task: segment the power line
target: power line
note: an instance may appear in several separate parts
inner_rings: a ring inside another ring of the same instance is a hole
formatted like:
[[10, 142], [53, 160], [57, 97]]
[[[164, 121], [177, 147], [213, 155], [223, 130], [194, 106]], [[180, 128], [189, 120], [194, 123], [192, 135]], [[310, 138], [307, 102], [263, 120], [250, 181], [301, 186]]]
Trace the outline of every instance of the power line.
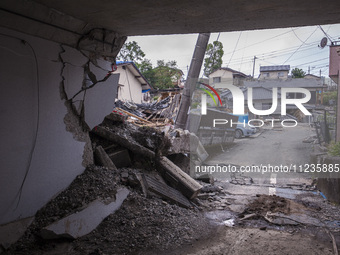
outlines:
[[292, 55], [283, 63], [283, 65], [298, 51], [310, 37], [316, 32], [317, 28], [311, 33], [311, 35], [307, 37], [305, 41], [300, 45], [301, 46], [297, 48], [296, 51], [294, 51]]
[[240, 38], [242, 34], [242, 31], [241, 31], [238, 38], [235, 46], [232, 54], [229, 60], [227, 67], [229, 66], [230, 62], [233, 57], [234, 54], [239, 42]]
[[[259, 42], [255, 43], [239, 49], [235, 51], [239, 51], [253, 46], [260, 44], [269, 40], [271, 40], [279, 37], [286, 34], [291, 32], [292, 31], [289, 31], [282, 33], [278, 35], [274, 36]], [[227, 52], [229, 53], [225, 53], [228, 54], [233, 53], [231, 52]]]

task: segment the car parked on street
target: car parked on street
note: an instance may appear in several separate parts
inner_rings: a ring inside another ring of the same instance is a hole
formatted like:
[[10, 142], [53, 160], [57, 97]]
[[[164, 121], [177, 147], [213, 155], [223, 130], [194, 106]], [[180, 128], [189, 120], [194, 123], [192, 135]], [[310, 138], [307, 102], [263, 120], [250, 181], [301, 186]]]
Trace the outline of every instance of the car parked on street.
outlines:
[[235, 138], [238, 139], [242, 138], [243, 136], [246, 137], [250, 136], [256, 133], [257, 131], [258, 130], [254, 127], [252, 127], [247, 124], [238, 124], [235, 130]]
[[245, 115], [236, 115], [240, 118], [238, 118], [238, 123], [235, 129], [235, 133], [234, 137], [237, 139], [239, 139], [243, 137], [247, 137], [252, 135], [256, 133], [257, 131], [257, 129], [248, 125], [248, 114], [243, 114]]

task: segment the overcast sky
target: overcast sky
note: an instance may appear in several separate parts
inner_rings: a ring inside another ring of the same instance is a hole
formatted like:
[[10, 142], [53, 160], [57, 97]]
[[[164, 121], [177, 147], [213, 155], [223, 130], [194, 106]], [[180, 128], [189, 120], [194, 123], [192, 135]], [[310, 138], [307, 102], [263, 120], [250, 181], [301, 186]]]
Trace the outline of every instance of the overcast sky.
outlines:
[[[257, 57], [255, 64], [255, 77], [259, 76], [259, 66], [276, 65], [290, 65], [292, 69], [296, 67], [301, 68], [307, 73], [309, 67], [311, 74], [319, 75], [321, 69], [321, 75], [328, 77], [329, 49], [328, 45], [322, 49], [318, 46], [322, 38], [326, 36], [318, 26], [310, 26], [308, 27], [300, 27], [280, 29], [260, 30], [238, 32], [218, 33], [212, 33], [210, 37], [210, 42], [215, 41], [219, 36], [219, 41], [223, 43], [224, 50], [223, 63], [223, 67], [228, 67], [244, 73], [247, 75], [252, 75], [254, 55]], [[175, 35], [143, 36], [129, 37], [127, 41], [136, 41], [145, 53], [147, 59], [151, 60], [155, 67], [158, 59], [168, 61], [173, 60], [177, 61], [177, 65], [184, 73], [186, 77], [197, 39], [198, 34], [188, 34], [186, 35]], [[321, 27], [332, 41], [340, 41], [340, 24], [334, 25], [322, 25]], [[330, 45], [330, 39], [327, 44]]]

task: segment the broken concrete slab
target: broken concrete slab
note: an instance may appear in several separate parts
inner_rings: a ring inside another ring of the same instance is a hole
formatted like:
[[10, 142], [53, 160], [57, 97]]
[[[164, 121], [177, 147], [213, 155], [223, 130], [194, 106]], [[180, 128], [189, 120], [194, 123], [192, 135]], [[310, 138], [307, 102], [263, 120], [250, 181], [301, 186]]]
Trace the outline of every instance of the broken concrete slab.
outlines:
[[190, 199], [192, 199], [196, 197], [202, 188], [202, 185], [201, 185], [187, 174], [178, 167], [170, 160], [163, 156], [157, 161], [157, 168], [164, 178], [166, 180], [167, 180], [172, 187], [182, 192], [183, 195]]
[[131, 166], [132, 164], [131, 159], [129, 153], [127, 149], [121, 149], [109, 154], [109, 156], [112, 161], [118, 168], [127, 167]]
[[108, 204], [98, 200], [92, 202], [83, 210], [77, 213], [68, 216], [48, 226], [41, 230], [41, 234], [42, 238], [47, 239], [67, 238], [74, 239], [78, 238], [87, 234], [94, 230], [103, 220], [105, 218], [119, 209], [122, 204], [129, 194], [129, 190], [125, 188], [120, 188], [122, 189], [117, 190], [115, 201]]
[[144, 147], [135, 141], [133, 140], [129, 140], [129, 137], [128, 137], [122, 133], [116, 133], [109, 130], [103, 127], [99, 126], [92, 130], [93, 133], [110, 141], [120, 145], [125, 148], [129, 149], [131, 152], [142, 155], [147, 158], [152, 159], [156, 158], [155, 157], [155, 153], [152, 151]]
[[103, 146], [98, 146], [95, 151], [94, 154], [96, 163], [100, 165], [101, 166], [103, 166], [113, 170], [117, 170], [117, 168], [116, 166], [112, 161], [105, 151], [102, 147]]
[[196, 178], [198, 180], [205, 182], [205, 183], [214, 184], [214, 177], [210, 174], [203, 174]]
[[31, 217], [23, 219], [0, 226], [0, 244], [3, 248], [7, 249], [19, 239], [24, 233], [28, 227], [33, 221], [34, 217]]
[[125, 122], [125, 121], [127, 118], [128, 117], [119, 111], [115, 110], [113, 112], [106, 116], [105, 115], [104, 121], [117, 122], [121, 123]]
[[325, 225], [318, 219], [309, 216], [304, 214], [292, 214], [286, 215], [282, 213], [275, 213], [267, 212], [265, 216], [265, 219], [270, 222], [274, 224], [281, 225], [296, 225], [300, 224], [309, 225], [320, 226], [320, 227]]
[[147, 190], [161, 196], [161, 197], [166, 199], [185, 208], [189, 208], [192, 206], [186, 197], [185, 197], [178, 191], [165, 184], [158, 181], [156, 179], [146, 175], [142, 175], [142, 179], [145, 186]]

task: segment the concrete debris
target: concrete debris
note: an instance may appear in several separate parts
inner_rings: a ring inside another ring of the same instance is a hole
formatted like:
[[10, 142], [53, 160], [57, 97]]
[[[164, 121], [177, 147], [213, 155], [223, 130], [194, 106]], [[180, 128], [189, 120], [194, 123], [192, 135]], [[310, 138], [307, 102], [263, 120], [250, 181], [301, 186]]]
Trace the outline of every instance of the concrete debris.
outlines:
[[97, 126], [99, 127], [95, 127], [92, 131], [95, 135], [102, 137], [108, 140], [109, 141], [119, 144], [119, 145], [128, 149], [134, 153], [141, 154], [146, 157], [152, 159], [155, 157], [155, 152], [152, 151], [147, 148], [144, 147], [138, 143], [133, 139], [128, 139], [129, 137], [123, 132], [117, 133], [119, 132], [113, 132], [108, 129], [104, 128], [105, 127]]
[[312, 136], [307, 137], [301, 142], [306, 143], [315, 143], [317, 140], [317, 136], [314, 135]]
[[178, 191], [161, 182], [158, 181], [154, 178], [147, 175], [142, 175], [142, 180], [143, 184], [146, 188], [146, 190], [154, 193], [169, 201], [185, 208], [188, 208], [193, 207], [192, 206], [186, 197], [185, 197]]
[[19, 239], [24, 233], [28, 227], [32, 222], [34, 218], [35, 217], [31, 217], [23, 219], [4, 225], [0, 226], [0, 248], [1, 246], [5, 249], [8, 249], [12, 244], [19, 240]]
[[99, 166], [103, 166], [113, 170], [117, 170], [117, 168], [115, 164], [112, 161], [105, 151], [102, 147], [103, 146], [97, 146], [94, 152], [94, 157], [96, 162]]
[[190, 199], [192, 199], [196, 197], [200, 191], [202, 187], [202, 186], [187, 174], [178, 167], [171, 161], [167, 158], [163, 156], [156, 162], [159, 171], [165, 179], [169, 182], [171, 186], [180, 191], [184, 194], [183, 195]]
[[117, 122], [120, 123], [124, 123], [126, 121], [127, 117], [126, 115], [119, 111], [115, 110], [114, 111], [105, 117], [105, 120], [113, 123], [113, 124]]
[[[93, 143], [97, 145], [100, 144], [105, 147], [110, 148], [106, 151], [112, 161], [118, 168], [130, 166], [141, 159], [149, 162], [151, 169], [155, 166], [158, 171], [168, 183], [171, 187], [176, 189], [182, 193], [187, 198], [192, 199], [196, 197], [202, 186], [198, 183], [179, 167], [166, 157], [173, 147], [168, 136], [162, 132], [152, 127], [141, 127], [128, 123], [107, 122], [107, 117], [102, 124], [96, 127], [91, 131]], [[177, 137], [181, 139], [182, 136], [189, 149], [190, 141], [185, 139], [190, 139], [190, 133], [186, 131], [177, 130]], [[118, 108], [118, 111], [130, 116], [135, 114]], [[112, 144], [119, 145], [111, 149]], [[187, 164], [187, 170], [190, 166], [190, 160]], [[136, 116], [137, 119], [141, 117]]]
[[127, 167], [131, 166], [132, 164], [131, 159], [129, 153], [127, 149], [120, 149], [118, 150], [113, 152], [109, 154], [109, 157], [114, 163], [118, 168]]
[[210, 174], [204, 174], [199, 176], [195, 179], [202, 181], [206, 183], [213, 184], [214, 184], [214, 177]]
[[297, 225], [301, 224], [306, 225], [323, 226], [323, 224], [318, 219], [302, 214], [290, 214], [288, 215], [280, 213], [275, 213], [267, 212], [265, 216], [265, 219], [269, 222], [278, 225]]
[[298, 222], [287, 217], [283, 217], [279, 215], [281, 214], [273, 214], [269, 212], [263, 217], [267, 220], [267, 221], [273, 224], [282, 226], [283, 225], [291, 225], [295, 226], [300, 224], [300, 222]]
[[108, 201], [104, 202], [96, 200], [88, 204], [86, 208], [79, 212], [68, 216], [42, 229], [40, 234], [42, 238], [47, 239], [67, 238], [74, 239], [78, 238], [85, 235], [89, 233], [97, 227], [102, 221], [105, 218], [119, 209], [123, 202], [127, 197], [129, 193], [129, 190], [125, 188], [120, 188], [122, 189], [117, 190], [115, 201], [107, 204]]

